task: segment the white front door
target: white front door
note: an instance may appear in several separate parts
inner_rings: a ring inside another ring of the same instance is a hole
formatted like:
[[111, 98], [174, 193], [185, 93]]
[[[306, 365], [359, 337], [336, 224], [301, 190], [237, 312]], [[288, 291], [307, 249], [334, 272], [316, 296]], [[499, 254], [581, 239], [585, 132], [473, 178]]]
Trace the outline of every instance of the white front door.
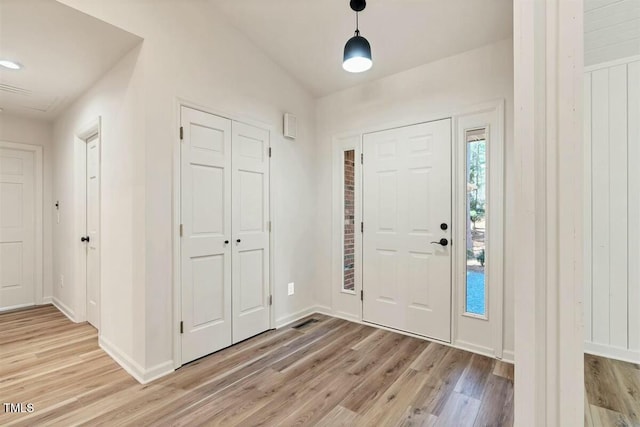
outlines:
[[188, 108], [181, 107], [181, 121], [183, 129], [183, 139], [181, 147], [181, 205], [182, 231], [181, 245], [182, 355], [182, 364], [229, 346], [232, 342], [231, 277], [232, 236], [231, 221], [231, 120]]
[[398, 128], [364, 135], [363, 144], [364, 161], [363, 168], [363, 319], [369, 322], [445, 341], [450, 341], [451, 288], [451, 220], [452, 216], [451, 149], [451, 121], [447, 119], [439, 121]]
[[86, 228], [88, 240], [87, 247], [86, 270], [86, 291], [87, 321], [99, 330], [100, 312], [100, 286], [99, 282], [100, 278], [99, 231], [99, 224], [100, 200], [99, 196], [100, 184], [100, 167], [99, 136], [95, 135], [87, 140], [86, 150]]
[[232, 180], [233, 218], [233, 277], [232, 281], [233, 295], [233, 342], [236, 343], [269, 329], [270, 323], [269, 266], [269, 131], [233, 121], [232, 158], [233, 176]]
[[21, 307], [35, 304], [35, 169], [34, 152], [28, 151], [0, 148], [0, 310]]

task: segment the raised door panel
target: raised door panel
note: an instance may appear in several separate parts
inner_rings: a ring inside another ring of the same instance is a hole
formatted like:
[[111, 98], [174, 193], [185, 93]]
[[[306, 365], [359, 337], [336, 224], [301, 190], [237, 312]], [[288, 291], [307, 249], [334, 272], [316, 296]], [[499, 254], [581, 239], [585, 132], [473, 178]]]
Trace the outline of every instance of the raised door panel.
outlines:
[[30, 305], [35, 303], [35, 189], [34, 185], [35, 169], [33, 152], [9, 149], [0, 149], [0, 309]]
[[97, 135], [87, 141], [87, 181], [86, 185], [87, 197], [87, 234], [90, 240], [87, 245], [87, 267], [86, 271], [87, 277], [87, 319], [90, 324], [99, 329], [100, 323], [100, 313], [99, 308], [100, 294], [100, 271], [99, 256], [100, 241], [99, 226], [100, 220], [99, 216], [100, 206], [100, 173], [99, 166], [100, 162], [99, 145], [99, 138]]
[[366, 321], [447, 341], [450, 340], [451, 269], [450, 248], [431, 243], [449, 235], [438, 226], [442, 223], [451, 223], [451, 145], [450, 120], [444, 120], [364, 135], [363, 196], [364, 233], [363, 238], [363, 316]]
[[231, 174], [231, 121], [214, 115], [183, 107], [181, 113], [183, 136], [181, 155], [181, 214], [183, 227], [181, 240], [182, 308], [183, 333], [182, 338], [182, 362], [186, 363], [232, 344], [232, 315], [231, 304], [232, 294], [231, 281], [232, 269], [230, 241], [231, 237]]
[[232, 191], [233, 195], [233, 280], [233, 302], [232, 306], [233, 318], [233, 342], [236, 343], [269, 329], [270, 325], [269, 247], [270, 239], [268, 227], [269, 215], [269, 132], [260, 128], [233, 121], [232, 165], [233, 169]]

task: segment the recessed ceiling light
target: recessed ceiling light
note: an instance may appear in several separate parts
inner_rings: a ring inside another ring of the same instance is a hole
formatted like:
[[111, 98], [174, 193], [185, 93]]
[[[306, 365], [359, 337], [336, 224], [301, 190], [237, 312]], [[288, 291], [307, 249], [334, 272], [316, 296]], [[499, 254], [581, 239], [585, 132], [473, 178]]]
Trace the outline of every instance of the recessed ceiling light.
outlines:
[[19, 63], [9, 60], [5, 59], [1, 59], [0, 62], [0, 66], [1, 66], [8, 69], [14, 70], [18, 70], [22, 68], [22, 67]]

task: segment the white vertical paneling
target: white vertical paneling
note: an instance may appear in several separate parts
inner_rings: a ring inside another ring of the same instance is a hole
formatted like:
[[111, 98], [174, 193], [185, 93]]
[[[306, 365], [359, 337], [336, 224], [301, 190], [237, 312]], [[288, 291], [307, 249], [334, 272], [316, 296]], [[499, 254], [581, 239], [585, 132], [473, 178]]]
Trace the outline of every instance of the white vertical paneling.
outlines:
[[586, 73], [584, 80], [584, 106], [583, 110], [584, 116], [584, 175], [585, 179], [584, 200], [584, 264], [585, 268], [584, 275], [584, 302], [583, 309], [585, 314], [584, 323], [585, 341], [592, 341], [592, 279], [591, 231], [592, 227], [591, 214], [592, 205], [591, 170], [592, 165], [591, 146], [591, 73]]
[[628, 170], [628, 208], [629, 224], [628, 235], [629, 239], [628, 252], [629, 267], [628, 288], [629, 333], [628, 346], [630, 350], [640, 351], [640, 219], [640, 169], [637, 165], [640, 165], [640, 61], [635, 61], [628, 66]]
[[627, 213], [627, 77], [627, 64], [610, 68], [609, 75], [609, 209], [610, 225], [609, 229], [610, 239], [609, 266], [610, 270], [609, 289], [610, 298], [609, 303], [610, 307], [609, 342], [612, 346], [626, 348], [628, 344], [627, 307], [628, 276], [627, 271], [628, 240]]
[[608, 68], [592, 72], [592, 201], [592, 287], [592, 296], [594, 304], [592, 310], [592, 341], [600, 343], [609, 344], [609, 279], [610, 275], [609, 254], [610, 247], [609, 216], [609, 75]]

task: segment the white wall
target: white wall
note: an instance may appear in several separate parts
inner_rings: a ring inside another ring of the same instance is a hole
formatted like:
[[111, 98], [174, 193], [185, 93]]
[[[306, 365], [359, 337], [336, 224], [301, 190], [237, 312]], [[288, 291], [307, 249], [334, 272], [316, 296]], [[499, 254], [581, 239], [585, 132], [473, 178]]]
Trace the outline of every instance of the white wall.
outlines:
[[79, 288], [85, 284], [76, 275], [78, 263], [85, 262], [83, 254], [84, 244], [79, 241], [82, 231], [77, 228], [82, 214], [76, 207], [76, 200], [83, 197], [78, 184], [87, 178], [77, 173], [76, 163], [83, 154], [82, 143], [76, 140], [76, 136], [95, 120], [101, 118], [101, 266], [101, 338], [140, 365], [144, 359], [144, 347], [138, 344], [144, 341], [143, 299], [139, 283], [143, 280], [144, 246], [145, 233], [141, 227], [144, 210], [144, 128], [141, 124], [144, 117], [140, 102], [143, 71], [140, 49], [136, 48], [128, 54], [86, 93], [73, 103], [54, 123], [55, 172], [54, 177], [54, 194], [60, 205], [60, 222], [54, 226], [54, 302], [76, 321], [86, 321], [85, 302]]
[[[120, 168], [125, 176], [103, 173], [103, 189], [111, 179], [131, 188], [120, 193], [112, 186], [111, 200], [120, 204], [112, 225], [111, 247], [104, 240], [102, 249], [103, 271], [110, 255], [123, 262], [110, 266], [115, 270], [110, 277], [103, 276], [102, 290], [116, 287], [121, 295], [103, 295], [103, 319], [125, 311], [124, 319], [113, 321], [119, 324], [128, 323], [109, 333], [105, 325], [104, 335], [125, 355], [133, 359], [141, 376], [148, 378], [165, 371], [172, 361], [173, 337], [178, 325], [173, 323], [172, 250], [175, 233], [173, 218], [173, 178], [174, 156], [178, 142], [177, 99], [184, 99], [201, 106], [270, 124], [276, 129], [272, 134], [272, 203], [274, 207], [275, 265], [275, 317], [282, 322], [313, 307], [315, 278], [314, 269], [314, 224], [316, 200], [314, 100], [301, 86], [221, 18], [207, 1], [107, 2], [96, 0], [65, 0], [64, 3], [145, 38], [136, 65], [123, 66], [131, 76], [126, 87], [117, 84], [128, 107], [111, 117], [103, 116], [103, 126], [108, 127], [110, 120], [125, 120], [126, 115], [134, 115], [126, 129], [120, 129], [121, 141], [104, 136], [103, 151], [110, 143], [120, 147], [108, 158], [103, 158], [103, 167]], [[281, 119], [285, 110], [298, 115], [299, 137], [294, 143], [281, 137]], [[286, 287], [291, 280], [296, 283], [296, 294], [288, 298]], [[72, 154], [68, 149], [57, 157], [62, 161]], [[64, 232], [69, 244], [75, 239], [67, 228]], [[103, 211], [103, 234], [106, 238], [105, 216]], [[61, 246], [61, 258], [69, 251]], [[92, 104], [90, 94], [86, 99], [87, 105]], [[141, 332], [129, 335], [134, 327]], [[118, 277], [124, 277], [123, 283], [116, 283]]]
[[55, 213], [54, 202], [52, 196], [52, 181], [53, 161], [52, 138], [52, 129], [50, 124], [44, 121], [12, 115], [8, 113], [0, 113], [0, 141], [19, 143], [41, 146], [43, 147], [43, 260], [43, 300], [50, 303], [53, 294], [52, 281], [52, 220]]
[[[506, 166], [506, 216], [505, 234], [509, 236], [517, 221], [514, 215], [513, 156], [513, 45], [511, 40], [505, 40], [488, 46], [428, 64], [388, 77], [327, 96], [317, 101], [317, 140], [319, 151], [320, 166], [317, 191], [318, 203], [317, 220], [317, 278], [316, 299], [320, 306], [333, 310], [332, 287], [341, 285], [332, 283], [331, 270], [332, 224], [332, 137], [339, 134], [358, 133], [363, 129], [382, 128], [386, 125], [408, 124], [436, 118], [451, 117], [479, 104], [502, 99], [506, 101], [506, 123], [505, 144]], [[518, 246], [507, 237], [505, 251], [504, 329], [504, 357], [510, 360], [513, 356], [513, 285], [515, 278], [509, 254]], [[359, 298], [355, 298], [349, 314], [354, 317], [359, 317]], [[454, 336], [463, 337], [465, 330], [454, 331]], [[344, 306], [341, 311], [349, 311]], [[472, 341], [474, 337], [464, 337]]]
[[637, 167], [640, 161], [640, 59], [626, 63], [598, 67], [585, 73], [585, 137], [586, 141], [585, 176], [586, 187], [585, 202], [585, 330], [585, 351], [640, 363], [640, 223], [638, 219], [640, 210], [640, 172]]

